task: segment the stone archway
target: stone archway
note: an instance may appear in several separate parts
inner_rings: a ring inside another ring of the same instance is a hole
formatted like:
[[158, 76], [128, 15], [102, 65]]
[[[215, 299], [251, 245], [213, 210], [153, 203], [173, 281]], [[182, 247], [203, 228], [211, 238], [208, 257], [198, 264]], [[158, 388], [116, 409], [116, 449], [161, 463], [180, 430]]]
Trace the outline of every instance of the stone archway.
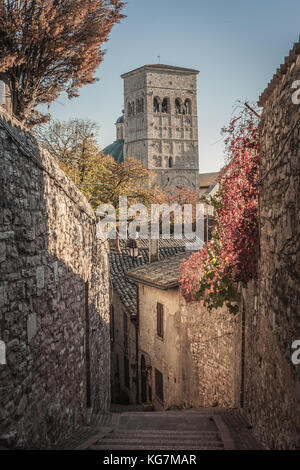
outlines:
[[172, 178], [169, 184], [174, 187], [192, 187], [194, 186], [189, 180], [186, 176], [180, 175], [179, 175]]

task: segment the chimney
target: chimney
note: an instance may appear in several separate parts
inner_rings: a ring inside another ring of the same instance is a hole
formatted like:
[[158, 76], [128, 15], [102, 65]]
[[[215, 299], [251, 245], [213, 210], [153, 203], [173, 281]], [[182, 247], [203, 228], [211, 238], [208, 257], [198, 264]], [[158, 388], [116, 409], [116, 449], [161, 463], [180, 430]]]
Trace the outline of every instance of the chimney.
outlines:
[[153, 239], [149, 238], [149, 263], [151, 263], [159, 260], [159, 239]]

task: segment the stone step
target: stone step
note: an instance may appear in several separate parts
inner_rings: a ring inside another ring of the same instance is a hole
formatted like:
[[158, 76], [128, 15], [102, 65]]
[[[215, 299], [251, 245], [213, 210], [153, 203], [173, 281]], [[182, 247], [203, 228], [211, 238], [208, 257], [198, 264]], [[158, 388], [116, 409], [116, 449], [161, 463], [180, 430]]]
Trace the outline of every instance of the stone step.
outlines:
[[[204, 438], [200, 437], [191, 439], [183, 439], [179, 437], [177, 438], [166, 438], [163, 440], [160, 438], [150, 437], [145, 440], [143, 436], [143, 441], [151, 443], [164, 442], [181, 443], [197, 443], [201, 442], [210, 445], [211, 443], [218, 444], [222, 444], [221, 439], [216, 439]], [[135, 438], [133, 437], [105, 436], [102, 440], [97, 442], [103, 442], [107, 443], [112, 442], [129, 442], [127, 443], [141, 442], [142, 438], [138, 434]]]
[[147, 430], [143, 429], [127, 430], [117, 429], [113, 435], [124, 436], [128, 437], [129, 436], [133, 436], [137, 435], [145, 437], [150, 436], [158, 436], [162, 437], [167, 436], [179, 436], [183, 438], [203, 437], [207, 437], [216, 438], [221, 434], [216, 431], [183, 431], [161, 430], [150, 430], [152, 429]]
[[217, 434], [209, 434], [202, 433], [183, 435], [181, 433], [173, 434], [167, 433], [163, 434], [159, 433], [160, 434], [154, 433], [140, 433], [136, 432], [135, 434], [130, 434], [124, 433], [122, 434], [117, 431], [113, 433], [105, 435], [105, 439], [109, 440], [113, 439], [122, 440], [122, 439], [129, 440], [142, 439], [157, 440], [163, 441], [164, 440], [172, 441], [170, 440], [189, 442], [194, 441], [198, 442], [199, 441], [207, 441], [211, 442], [212, 441], [221, 442], [221, 437]]
[[147, 447], [152, 449], [161, 447], [168, 448], [166, 447], [181, 448], [203, 448], [201, 447], [210, 448], [220, 448], [224, 449], [222, 442], [213, 441], [195, 441], [191, 442], [173, 441], [147, 441], [138, 439], [134, 440], [114, 440], [108, 441], [104, 439], [104, 440], [99, 441], [91, 446], [92, 447], [94, 446], [106, 448], [106, 447], [115, 446], [122, 448], [126, 446], [135, 448], [140, 446]]
[[134, 430], [122, 431], [118, 430], [110, 434], [107, 434], [99, 441], [94, 442], [89, 449], [105, 449], [109, 450], [120, 449], [131, 449], [172, 450], [177, 449], [181, 450], [212, 449], [220, 449], [224, 448], [221, 438], [219, 433], [213, 432], [196, 432], [192, 431], [186, 432], [162, 430], [154, 430], [150, 431], [146, 430]]
[[186, 450], [224, 450], [224, 446], [209, 446], [199, 445], [195, 446], [187, 445], [186, 446], [161, 444], [153, 445], [147, 445], [146, 446], [144, 442], [139, 444], [132, 444], [122, 445], [118, 444], [96, 445], [92, 445], [88, 450], [164, 450], [168, 451], [175, 450], [173, 451]]

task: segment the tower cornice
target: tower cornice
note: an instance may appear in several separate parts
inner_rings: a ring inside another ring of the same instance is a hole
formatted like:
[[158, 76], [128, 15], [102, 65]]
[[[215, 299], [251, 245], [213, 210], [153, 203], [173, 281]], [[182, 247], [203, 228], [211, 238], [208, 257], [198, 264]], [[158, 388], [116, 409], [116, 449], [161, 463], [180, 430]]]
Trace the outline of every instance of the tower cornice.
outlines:
[[168, 65], [160, 64], [148, 64], [150, 65], [145, 65], [128, 72], [121, 75], [121, 78], [126, 78], [137, 73], [139, 73], [142, 71], [151, 71], [161, 72], [166, 71], [169, 73], [173, 71], [174, 72], [178, 74], [179, 73], [186, 75], [195, 74], [193, 75], [197, 75], [201, 72], [199, 70], [180, 67]]

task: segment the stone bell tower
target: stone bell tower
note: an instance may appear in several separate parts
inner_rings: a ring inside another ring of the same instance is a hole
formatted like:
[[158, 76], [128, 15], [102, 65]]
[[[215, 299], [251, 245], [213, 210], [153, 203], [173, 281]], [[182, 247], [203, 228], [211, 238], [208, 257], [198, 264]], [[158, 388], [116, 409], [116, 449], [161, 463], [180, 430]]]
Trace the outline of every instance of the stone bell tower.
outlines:
[[125, 132], [124, 159], [133, 156], [142, 161], [145, 167], [156, 171], [158, 183], [162, 185], [183, 186], [198, 190], [199, 171], [198, 152], [197, 94], [197, 88], [196, 79], [199, 72], [196, 70], [159, 64], [145, 66], [126, 73], [121, 76], [124, 80]]

